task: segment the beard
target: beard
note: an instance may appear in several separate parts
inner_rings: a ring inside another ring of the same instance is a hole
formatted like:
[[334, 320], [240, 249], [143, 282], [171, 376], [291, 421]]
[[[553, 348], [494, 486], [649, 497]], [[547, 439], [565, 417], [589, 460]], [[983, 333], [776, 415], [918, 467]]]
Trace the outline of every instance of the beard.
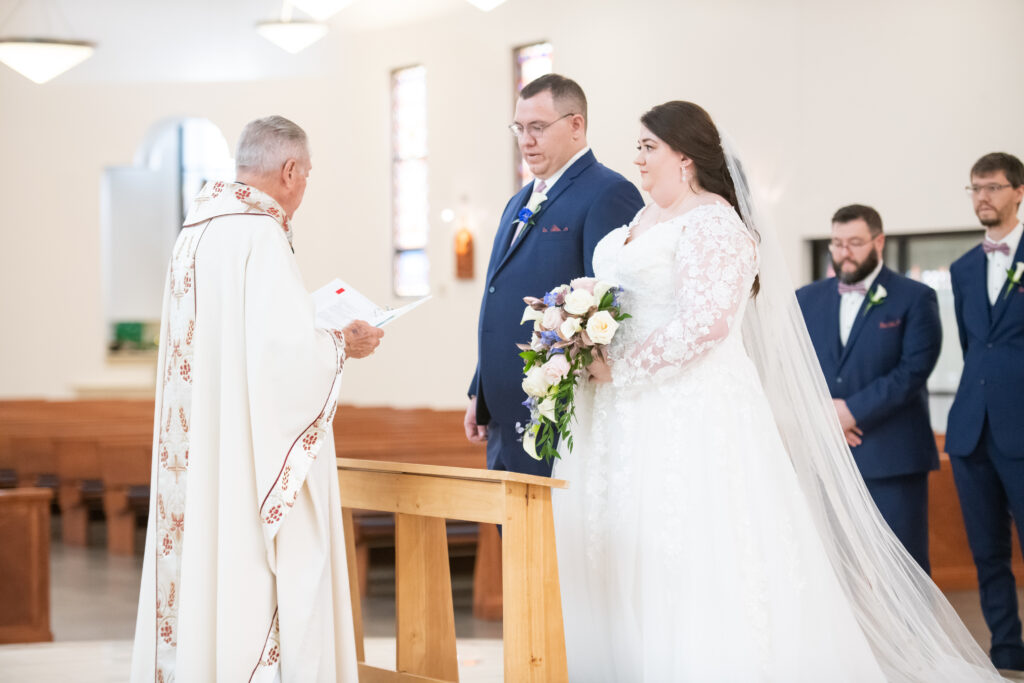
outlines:
[[833, 258], [833, 268], [838, 279], [845, 284], [853, 284], [864, 280], [878, 265], [880, 258], [877, 250], [872, 249], [868, 255], [857, 266], [852, 272], [843, 271], [841, 268], [842, 263], [837, 263]]
[[979, 215], [979, 222], [987, 228], [990, 227], [994, 227], [1000, 225], [1001, 221], [999, 217], [997, 216], [989, 218], [981, 218]]

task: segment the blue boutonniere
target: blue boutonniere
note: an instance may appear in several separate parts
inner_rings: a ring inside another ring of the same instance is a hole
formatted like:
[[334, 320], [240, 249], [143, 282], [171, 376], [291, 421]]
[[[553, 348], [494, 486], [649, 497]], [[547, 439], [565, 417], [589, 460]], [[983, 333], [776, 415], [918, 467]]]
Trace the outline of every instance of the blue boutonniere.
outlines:
[[519, 211], [517, 218], [522, 225], [520, 229], [520, 233], [524, 232], [534, 225], [537, 214], [548, 197], [541, 193], [535, 193], [528, 204]]

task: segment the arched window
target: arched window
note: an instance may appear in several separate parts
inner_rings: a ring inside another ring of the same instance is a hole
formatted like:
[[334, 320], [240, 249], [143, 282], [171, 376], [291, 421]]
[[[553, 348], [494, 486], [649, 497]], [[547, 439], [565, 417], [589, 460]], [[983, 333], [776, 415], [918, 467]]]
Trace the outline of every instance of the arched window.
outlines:
[[156, 346], [162, 303], [164, 276], [173, 245], [193, 197], [207, 180], [234, 180], [233, 162], [225, 137], [211, 121], [200, 118], [177, 118], [161, 121], [151, 127], [137, 151], [132, 166], [104, 168], [101, 191], [101, 221], [105, 322], [108, 329], [108, 349], [114, 352], [151, 351]]

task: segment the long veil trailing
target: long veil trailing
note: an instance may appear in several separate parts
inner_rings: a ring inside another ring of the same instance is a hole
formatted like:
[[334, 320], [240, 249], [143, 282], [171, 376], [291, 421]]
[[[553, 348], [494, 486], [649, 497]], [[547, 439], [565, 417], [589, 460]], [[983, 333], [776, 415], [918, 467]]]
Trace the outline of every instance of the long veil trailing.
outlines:
[[882, 518], [869, 495], [846, 442], [800, 310], [776, 234], [756, 211], [743, 170], [723, 136], [723, 145], [744, 223], [758, 236], [760, 247], [759, 295], [748, 305], [742, 329], [745, 348], [756, 366], [782, 438], [830, 560], [856, 616], [888, 680], [901, 683], [987, 681], [1003, 681], [940, 591], [901, 545]]

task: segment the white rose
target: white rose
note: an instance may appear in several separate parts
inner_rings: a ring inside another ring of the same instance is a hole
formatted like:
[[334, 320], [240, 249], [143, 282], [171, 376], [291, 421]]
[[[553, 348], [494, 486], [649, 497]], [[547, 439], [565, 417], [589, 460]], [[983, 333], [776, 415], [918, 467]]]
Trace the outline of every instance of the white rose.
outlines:
[[520, 324], [523, 324], [529, 321], [540, 321], [543, 317], [543, 311], [536, 310], [529, 306], [527, 306], [524, 311]]
[[599, 311], [588, 320], [586, 328], [588, 335], [595, 344], [608, 344], [612, 339], [619, 325], [614, 319], [608, 311]]
[[1013, 283], [1019, 283], [1024, 272], [1024, 262], [1019, 261], [1016, 265], [1016, 269], [1013, 278]]
[[545, 396], [548, 392], [550, 385], [542, 366], [535, 366], [527, 372], [521, 386], [527, 395], [539, 398]]
[[[541, 352], [547, 350], [548, 347], [543, 342], [538, 335], [532, 335], [530, 345], [531, 349], [537, 352]], [[539, 325], [539, 322], [535, 322], [535, 331]]]
[[555, 400], [551, 397], [546, 398], [538, 404], [538, 410], [541, 416], [552, 422], [556, 421], [555, 412]]
[[565, 311], [572, 314], [581, 315], [586, 313], [591, 307], [595, 305], [594, 295], [583, 289], [578, 289], [570, 292], [566, 295], [564, 307]]
[[595, 300], [599, 305], [605, 294], [616, 285], [600, 280], [595, 283], [594, 292], [593, 292]]
[[571, 365], [564, 354], [556, 354], [547, 361], [542, 366], [547, 382], [551, 385], [558, 383], [568, 375], [571, 370]]
[[563, 320], [563, 311], [558, 307], [552, 306], [543, 311], [541, 325], [544, 329], [549, 331], [558, 329]]
[[579, 318], [570, 316], [559, 326], [558, 333], [562, 339], [568, 341], [581, 330], [581, 324]]

